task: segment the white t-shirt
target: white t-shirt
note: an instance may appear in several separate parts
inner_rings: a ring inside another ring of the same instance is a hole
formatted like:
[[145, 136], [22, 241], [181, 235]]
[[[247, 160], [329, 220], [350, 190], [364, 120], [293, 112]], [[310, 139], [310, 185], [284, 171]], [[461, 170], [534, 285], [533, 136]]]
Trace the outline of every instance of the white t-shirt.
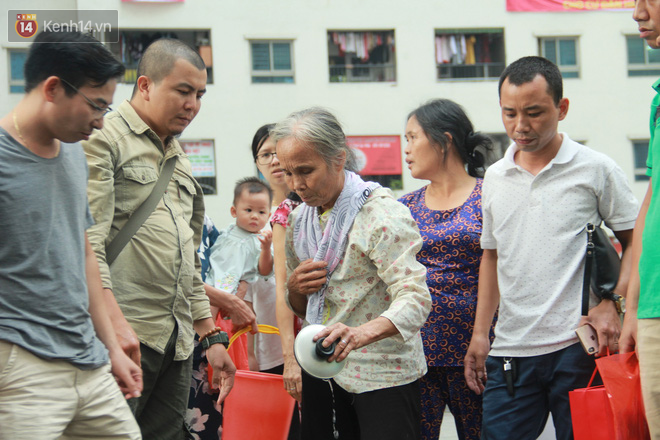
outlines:
[[483, 184], [482, 202], [483, 218], [482, 249], [497, 249], [498, 257], [497, 271], [500, 296], [499, 312], [495, 332], [496, 336], [490, 354], [494, 356], [533, 356], [551, 353], [571, 345], [577, 341], [574, 331], [581, 316], [581, 299], [586, 243], [586, 223], [599, 224], [602, 218], [608, 227], [615, 231], [633, 229], [638, 211], [638, 204], [630, 189], [624, 173], [612, 159], [572, 140], [562, 132], [563, 142], [555, 158], [536, 177], [514, 163], [514, 157], [517, 150], [515, 143], [508, 148], [504, 157], [487, 170]]
[[[245, 300], [252, 302], [258, 324], [265, 324], [277, 327], [276, 312], [276, 285], [274, 276], [261, 277], [255, 282], [249, 284]], [[255, 351], [260, 371], [267, 370], [283, 364], [283, 355], [280, 336], [276, 334], [271, 334], [257, 333], [255, 336]]]
[[[256, 281], [249, 283], [246, 295], [244, 300], [251, 302], [257, 319], [257, 323], [277, 327], [276, 310], [276, 286], [274, 272], [265, 277], [259, 275]], [[280, 337], [278, 334], [271, 334], [257, 333], [255, 336], [255, 353], [260, 371], [267, 370], [283, 364], [283, 355]], [[263, 230], [271, 230], [269, 222]]]

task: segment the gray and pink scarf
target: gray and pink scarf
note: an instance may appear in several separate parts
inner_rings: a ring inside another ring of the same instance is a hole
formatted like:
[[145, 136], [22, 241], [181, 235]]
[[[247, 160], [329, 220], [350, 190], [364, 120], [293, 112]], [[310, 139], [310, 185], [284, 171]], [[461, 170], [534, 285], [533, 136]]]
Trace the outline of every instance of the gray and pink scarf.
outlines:
[[304, 261], [311, 258], [315, 261], [326, 261], [328, 274], [326, 282], [319, 291], [308, 296], [306, 319], [310, 324], [320, 324], [323, 320], [324, 298], [328, 283], [335, 269], [343, 258], [348, 240], [348, 235], [356, 216], [372, 192], [381, 186], [377, 183], [363, 181], [356, 173], [345, 171], [345, 179], [343, 188], [333, 207], [324, 230], [321, 229], [317, 207], [313, 207], [303, 203], [299, 208], [300, 212], [293, 226], [293, 234], [294, 248], [300, 261]]

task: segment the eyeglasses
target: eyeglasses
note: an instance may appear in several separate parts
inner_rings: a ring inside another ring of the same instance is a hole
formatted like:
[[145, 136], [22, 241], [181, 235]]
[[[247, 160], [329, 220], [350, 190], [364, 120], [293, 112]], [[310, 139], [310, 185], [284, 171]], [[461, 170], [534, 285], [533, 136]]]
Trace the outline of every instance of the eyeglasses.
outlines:
[[113, 110], [109, 107], [102, 107], [100, 106], [89, 98], [83, 93], [78, 89], [70, 83], [62, 78], [59, 78], [60, 80], [71, 88], [77, 93], [80, 94], [93, 109], [95, 113], [96, 117], [102, 117]]
[[277, 153], [273, 152], [269, 152], [271, 153], [264, 153], [257, 156], [257, 163], [261, 165], [270, 165], [273, 161], [276, 156], [277, 158]]

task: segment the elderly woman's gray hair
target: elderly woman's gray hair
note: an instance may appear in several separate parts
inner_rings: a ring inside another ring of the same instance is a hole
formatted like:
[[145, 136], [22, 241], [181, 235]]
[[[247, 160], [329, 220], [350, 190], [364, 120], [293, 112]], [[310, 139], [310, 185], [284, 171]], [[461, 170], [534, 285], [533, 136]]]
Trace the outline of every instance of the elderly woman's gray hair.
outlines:
[[311, 148], [330, 166], [336, 164], [341, 152], [345, 150], [346, 154], [345, 170], [356, 171], [356, 157], [354, 151], [347, 145], [345, 135], [337, 118], [326, 109], [319, 107], [314, 107], [292, 113], [285, 119], [277, 124], [269, 135], [276, 143], [280, 140], [287, 138], [292, 138]]

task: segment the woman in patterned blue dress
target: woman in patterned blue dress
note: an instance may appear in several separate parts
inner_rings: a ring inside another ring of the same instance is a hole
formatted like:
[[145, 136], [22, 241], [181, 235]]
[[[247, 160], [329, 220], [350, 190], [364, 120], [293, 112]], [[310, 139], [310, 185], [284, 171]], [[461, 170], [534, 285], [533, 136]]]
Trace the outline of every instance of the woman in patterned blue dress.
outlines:
[[410, 113], [406, 128], [406, 161], [413, 177], [417, 179], [430, 180], [429, 184], [402, 197], [400, 201], [408, 206], [419, 227], [423, 240], [423, 246], [416, 257], [427, 269], [427, 283], [433, 299], [433, 306], [427, 322], [421, 330], [429, 372], [422, 380], [422, 439], [438, 440], [444, 410], [447, 405], [455, 419], [459, 439], [479, 439], [481, 424], [481, 397], [467, 388], [463, 372], [463, 360], [471, 338], [476, 310], [478, 274], [481, 257], [480, 238], [482, 226], [481, 203], [481, 191], [486, 151], [490, 149], [491, 141], [485, 135], [474, 133], [472, 124], [461, 107], [450, 100], [438, 99], [429, 102]]

